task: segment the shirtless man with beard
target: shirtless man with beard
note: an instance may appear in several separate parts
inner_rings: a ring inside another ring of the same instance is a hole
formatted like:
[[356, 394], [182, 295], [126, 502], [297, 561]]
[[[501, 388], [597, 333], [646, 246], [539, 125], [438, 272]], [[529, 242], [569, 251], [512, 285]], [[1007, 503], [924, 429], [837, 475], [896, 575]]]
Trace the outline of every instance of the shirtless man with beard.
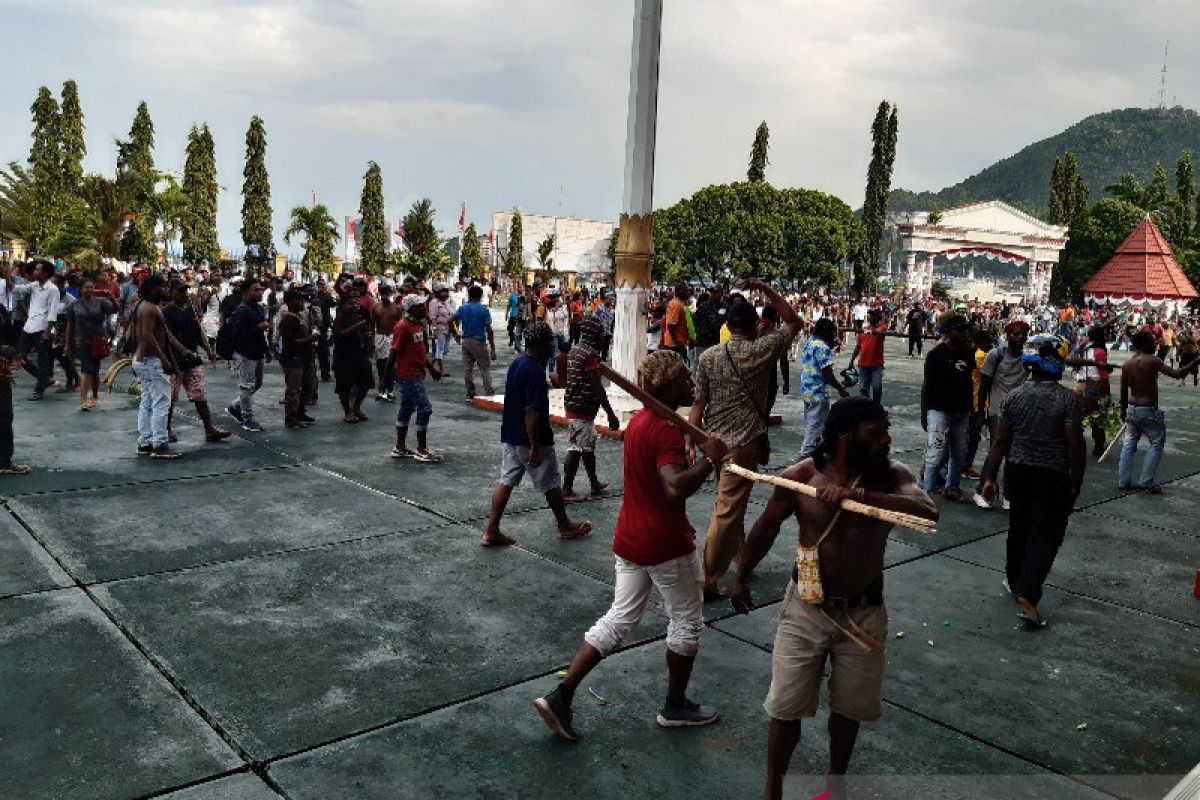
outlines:
[[772, 682], [764, 706], [771, 718], [768, 743], [766, 799], [780, 799], [789, 761], [800, 737], [801, 719], [815, 716], [826, 659], [830, 659], [830, 743], [829, 788], [833, 798], [839, 797], [861, 723], [877, 720], [881, 712], [887, 618], [883, 600], [884, 553], [891, 524], [838, 509], [844, 498], [936, 521], [939, 510], [905, 466], [889, 459], [889, 419], [883, 407], [864, 397], [839, 400], [828, 413], [822, 441], [812, 455], [784, 471], [782, 477], [814, 487], [819, 493], [817, 499], [778, 487], [741, 548], [737, 579], [729, 595], [736, 611], [747, 614], [753, 607], [749, 584], [753, 571], [770, 549], [786, 519], [795, 515], [800, 522], [799, 545], [818, 548], [823, 603], [805, 603], [797, 593], [795, 570], [784, 599], [772, 657]]

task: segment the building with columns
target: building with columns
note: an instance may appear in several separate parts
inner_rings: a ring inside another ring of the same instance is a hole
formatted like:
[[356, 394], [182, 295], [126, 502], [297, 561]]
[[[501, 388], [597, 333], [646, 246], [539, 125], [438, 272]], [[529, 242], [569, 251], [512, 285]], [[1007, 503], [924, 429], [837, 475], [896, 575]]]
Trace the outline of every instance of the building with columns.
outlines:
[[1048, 301], [1052, 271], [1066, 243], [1067, 227], [1046, 223], [997, 199], [946, 209], [937, 213], [919, 212], [896, 215], [892, 221], [896, 252], [904, 266], [904, 283], [907, 294], [919, 298], [928, 297], [933, 284], [934, 260], [939, 257], [950, 259], [969, 256], [980, 256], [1015, 264], [1025, 271], [1023, 298], [1029, 305]]

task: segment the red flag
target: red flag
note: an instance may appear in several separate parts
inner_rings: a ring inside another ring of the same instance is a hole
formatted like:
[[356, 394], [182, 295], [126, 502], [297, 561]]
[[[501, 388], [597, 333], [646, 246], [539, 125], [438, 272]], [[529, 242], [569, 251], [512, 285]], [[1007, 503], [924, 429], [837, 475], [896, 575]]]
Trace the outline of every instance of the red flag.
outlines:
[[460, 235], [462, 234], [465, 229], [465, 203], [463, 203], [461, 207], [459, 220], [458, 223], [458, 227]]

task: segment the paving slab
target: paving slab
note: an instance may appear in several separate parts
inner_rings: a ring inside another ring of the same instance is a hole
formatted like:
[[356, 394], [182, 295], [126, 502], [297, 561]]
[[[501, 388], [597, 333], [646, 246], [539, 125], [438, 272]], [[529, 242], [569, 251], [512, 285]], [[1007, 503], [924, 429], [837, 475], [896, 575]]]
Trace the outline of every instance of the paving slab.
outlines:
[[[1142, 525], [1132, 527], [1129, 521], [1106, 516], [1098, 512], [1112, 504], [1106, 504], [1072, 515], [1064, 543], [1056, 559], [1048, 580], [1049, 584], [1074, 593], [1098, 598], [1200, 627], [1200, 602], [1193, 595], [1200, 541], [1192, 536]], [[996, 580], [1003, 576], [1007, 535], [999, 535], [954, 550], [947, 555], [996, 571]]]
[[45, 550], [7, 510], [0, 508], [0, 598], [7, 596], [72, 585], [71, 579], [55, 562]]
[[164, 800], [279, 800], [280, 796], [275, 792], [260, 778], [251, 774], [236, 774], [159, 796]]
[[1194, 723], [1200, 708], [1200, 630], [1049, 588], [1042, 603], [1052, 626], [1032, 634], [1020, 628], [1012, 602], [1000, 585], [996, 572], [935, 555], [888, 570], [890, 629], [908, 633], [903, 640], [889, 640], [889, 666], [885, 695], [889, 700], [974, 734], [1068, 775], [1144, 775], [1140, 797], [1160, 797], [1176, 778], [1200, 761], [1200, 731]]
[[[106, 584], [96, 590], [117, 617], [141, 639], [256, 758], [269, 758], [522, 680], [569, 662], [583, 631], [607, 608], [612, 596], [610, 587], [526, 552], [479, 548], [476, 532], [459, 526], [447, 527]], [[652, 611], [629, 643], [663, 635], [665, 621]]]
[[1133, 525], [1167, 529], [1194, 536], [1200, 536], [1200, 526], [1196, 519], [1196, 505], [1200, 492], [1200, 479], [1189, 477], [1166, 484], [1161, 495], [1150, 495], [1140, 492], [1124, 493], [1120, 498], [1088, 508], [1088, 512], [1111, 518], [1123, 520]]
[[241, 766], [239, 759], [126, 640], [80, 590], [68, 589], [0, 600], [0, 765], [0, 797], [24, 800], [96, 800], [133, 797], [173, 785], [179, 785]]
[[[553, 688], [554, 678], [541, 678], [271, 765], [270, 773], [295, 800], [350, 796], [363, 800], [438, 797], [475, 798], [513, 797], [534, 798], [582, 797], [717, 798], [756, 796], [762, 789], [767, 720], [760, 706], [770, 679], [769, 655], [716, 632], [705, 633], [689, 694], [721, 710], [720, 722], [705, 728], [671, 731], [659, 730], [652, 721], [665, 689], [661, 646], [654, 643], [612, 656], [601, 664], [577, 694], [575, 724], [584, 737], [576, 745], [559, 742], [549, 734], [531, 706], [532, 699]], [[1031, 798], [1038, 797], [1095, 798], [1101, 795], [905, 712], [889, 709], [880, 723], [863, 730], [853, 764], [854, 772], [871, 776], [872, 785], [885, 789], [898, 784], [915, 789], [913, 797], [958, 798], [964, 795], [940, 790], [962, 781], [961, 775], [1007, 775], [1016, 791], [990, 797]], [[823, 714], [806, 727], [789, 776], [789, 797], [809, 797], [820, 791], [828, 754]], [[462, 753], [470, 752], [471, 769], [462, 769]]]
[[[345, 540], [443, 525], [446, 520], [308, 466], [287, 469], [178, 480], [165, 484], [136, 484], [113, 488], [27, 496], [10, 500], [12, 508], [33, 528], [81, 581], [90, 582], [150, 573]], [[143, 515], [136, 510], [154, 508], [164, 492], [169, 492], [171, 510]]]

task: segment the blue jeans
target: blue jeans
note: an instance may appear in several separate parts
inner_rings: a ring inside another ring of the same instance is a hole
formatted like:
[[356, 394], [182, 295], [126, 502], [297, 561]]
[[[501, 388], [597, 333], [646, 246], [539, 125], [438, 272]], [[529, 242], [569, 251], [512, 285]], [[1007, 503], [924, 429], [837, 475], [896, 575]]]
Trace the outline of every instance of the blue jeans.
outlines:
[[1133, 462], [1140, 438], [1145, 435], [1149, 442], [1149, 447], [1142, 466], [1141, 477], [1138, 485], [1144, 487], [1153, 485], [1156, 472], [1162, 456], [1166, 439], [1165, 422], [1163, 412], [1157, 407], [1130, 405], [1126, 415], [1126, 430], [1119, 462], [1119, 486], [1132, 486]]
[[415, 429], [419, 431], [427, 429], [432, 413], [432, 405], [429, 399], [423, 378], [410, 380], [398, 380], [396, 385], [400, 394], [400, 406], [398, 410], [396, 426], [400, 428], [407, 428], [414, 412], [416, 412], [416, 422]]
[[804, 438], [800, 458], [808, 457], [821, 443], [823, 436], [823, 428], [829, 412], [830, 402], [828, 398], [817, 400], [804, 400], [805, 425]]
[[138, 446], [150, 445], [155, 447], [166, 444], [168, 440], [167, 418], [170, 407], [170, 382], [163, 371], [161, 361], [155, 357], [147, 357], [139, 361], [134, 361], [132, 367], [141, 384], [141, 395], [138, 414]]
[[946, 489], [959, 489], [962, 471], [965, 467], [969, 421], [969, 412], [944, 412], [930, 409], [927, 414], [928, 428], [927, 448], [924, 459], [924, 474], [923, 487], [925, 492], [932, 492], [937, 486], [940, 463], [948, 456], [946, 483]]
[[860, 395], [881, 403], [882, 397], [884, 367], [870, 367], [858, 366], [860, 385]]

